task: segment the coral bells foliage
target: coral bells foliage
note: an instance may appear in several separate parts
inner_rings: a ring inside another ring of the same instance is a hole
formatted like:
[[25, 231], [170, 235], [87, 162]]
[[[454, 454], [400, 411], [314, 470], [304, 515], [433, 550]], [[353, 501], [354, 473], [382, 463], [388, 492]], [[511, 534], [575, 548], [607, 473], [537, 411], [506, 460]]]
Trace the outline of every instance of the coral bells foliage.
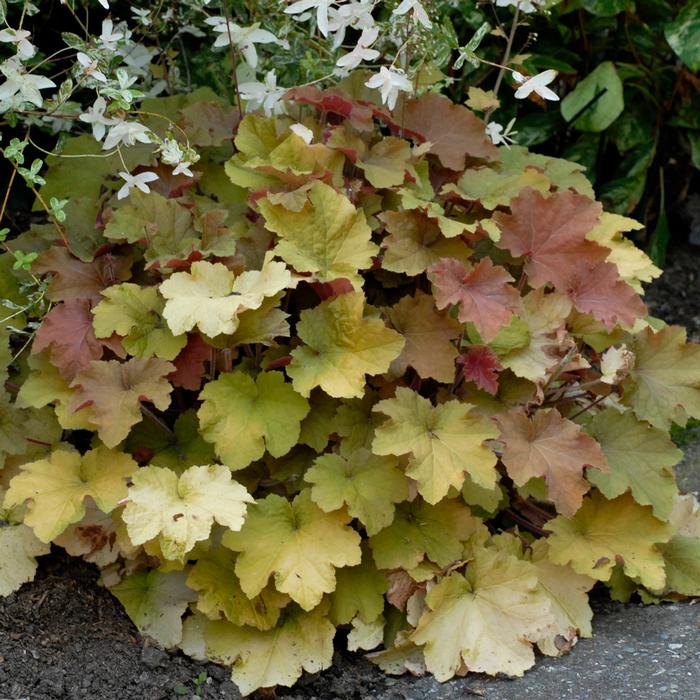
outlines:
[[[167, 114], [202, 157], [188, 169], [173, 173], [158, 145], [137, 143], [124, 157], [52, 160], [42, 198], [69, 199], [62, 226], [38, 224], [12, 242], [19, 250], [40, 252], [29, 273], [1, 255], [4, 291], [22, 309], [23, 279], [34, 274], [51, 306], [25, 349], [19, 331], [31, 325], [31, 304], [2, 337], [7, 379], [0, 407], [2, 517], [0, 592], [7, 594], [29, 578], [51, 541], [94, 564], [141, 631], [163, 645], [231, 666], [233, 680], [245, 694], [330, 667], [336, 628], [347, 628], [349, 648], [364, 650], [387, 673], [431, 673], [441, 681], [471, 672], [520, 675], [534, 664], [536, 652], [558, 656], [592, 631], [588, 592], [598, 581], [622, 601], [637, 593], [646, 601], [700, 595], [700, 509], [692, 496], [679, 494], [672, 469], [682, 456], [668, 437], [671, 426], [700, 415], [700, 348], [686, 343], [684, 330], [650, 317], [638, 292], [660, 271], [622, 236], [635, 222], [602, 212], [579, 165], [492, 144], [479, 118], [437, 94], [401, 99], [393, 113], [360, 86], [357, 99], [339, 89], [296, 88], [288, 95], [290, 116], [241, 115], [207, 91], [145, 102], [146, 112]], [[101, 145], [80, 137], [66, 142], [66, 154], [98, 153]], [[402, 3], [420, 21], [420, 3]], [[321, 19], [326, 5], [306, 3]]]

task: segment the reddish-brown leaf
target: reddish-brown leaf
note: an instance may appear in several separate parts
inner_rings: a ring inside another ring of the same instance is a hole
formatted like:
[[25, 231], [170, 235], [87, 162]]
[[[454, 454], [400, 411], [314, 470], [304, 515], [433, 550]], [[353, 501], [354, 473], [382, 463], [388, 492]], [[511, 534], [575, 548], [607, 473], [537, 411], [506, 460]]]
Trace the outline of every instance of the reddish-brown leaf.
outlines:
[[53, 247], [40, 254], [31, 269], [40, 274], [50, 272], [54, 275], [46, 293], [47, 298], [53, 301], [61, 301], [73, 299], [85, 299], [98, 303], [101, 299], [101, 291], [106, 287], [129, 279], [132, 260], [126, 257], [116, 256], [108, 253], [97, 258], [90, 263], [85, 263], [73, 257], [64, 247]]
[[513, 310], [519, 299], [518, 291], [509, 284], [513, 279], [503, 267], [493, 265], [490, 259], [484, 258], [477, 265], [470, 269], [457, 259], [445, 258], [428, 269], [428, 276], [432, 283], [437, 307], [442, 309], [449, 305], [460, 305], [458, 317], [461, 322], [473, 322], [484, 340], [488, 342], [494, 339], [500, 329], [510, 321]]
[[173, 364], [156, 358], [132, 358], [126, 362], [94, 360], [77, 374], [70, 387], [76, 388], [72, 409], [76, 411], [91, 405], [90, 419], [98, 428], [99, 437], [106, 446], [112, 448], [127, 437], [131, 427], [142, 420], [141, 401], [150, 401], [162, 412], [169, 406], [172, 387], [165, 377], [175, 369]]
[[430, 142], [431, 146], [429, 152], [437, 156], [443, 166], [452, 170], [459, 171], [464, 169], [467, 157], [490, 160], [498, 160], [498, 150], [491, 142], [486, 135], [484, 122], [478, 118], [466, 107], [454, 103], [443, 95], [428, 92], [416, 99], [409, 100], [397, 108], [391, 128], [395, 131], [424, 142]]
[[293, 88], [285, 93], [284, 99], [310, 105], [322, 112], [336, 114], [348, 119], [354, 128], [360, 131], [368, 131], [373, 129], [373, 119], [376, 109], [369, 103], [364, 103], [354, 100], [342, 91], [335, 89], [320, 90], [313, 86], [303, 86]]
[[93, 330], [93, 317], [90, 311], [91, 306], [89, 301], [82, 299], [71, 299], [56, 306], [48, 313], [37, 331], [32, 348], [34, 354], [49, 347], [51, 363], [57, 367], [66, 380], [71, 381], [79, 370], [89, 365], [90, 361], [102, 358], [105, 346], [119, 353], [121, 349], [120, 344], [109, 339], [97, 340]]
[[495, 353], [489, 348], [485, 346], [472, 346], [458, 358], [458, 362], [463, 366], [462, 373], [465, 380], [473, 382], [481, 389], [495, 396], [498, 391], [498, 372], [503, 369]]
[[219, 146], [233, 139], [235, 130], [241, 118], [239, 111], [235, 108], [222, 102], [213, 101], [199, 101], [182, 109], [178, 121], [187, 135], [191, 145], [203, 147]]
[[570, 276], [567, 293], [579, 311], [588, 313], [612, 330], [618, 324], [632, 326], [637, 318], [643, 317], [647, 310], [640, 296], [626, 283], [620, 278], [617, 266], [610, 263], [600, 263], [591, 269], [582, 266], [573, 269]]
[[501, 236], [497, 245], [509, 251], [514, 257], [525, 257], [525, 270], [530, 286], [538, 288], [550, 283], [562, 291], [566, 292], [573, 269], [583, 265], [590, 267], [604, 261], [609, 253], [608, 249], [586, 240], [586, 235], [596, 224], [602, 212], [601, 205], [585, 196], [568, 191], [555, 193], [546, 198], [535, 190], [528, 188], [510, 202], [511, 214], [497, 212], [493, 217], [501, 230]]
[[196, 391], [200, 389], [205, 369], [205, 363], [211, 360], [214, 349], [205, 343], [198, 334], [191, 334], [188, 339], [188, 343], [173, 361], [176, 369], [168, 377], [174, 386], [179, 386], [185, 389]]
[[570, 517], [576, 513], [590, 487], [583, 474], [584, 467], [593, 467], [607, 472], [608, 465], [600, 445], [576, 424], [562, 416], [556, 409], [540, 410], [529, 418], [523, 409], [517, 409], [508, 413], [502, 414], [495, 419], [501, 429], [500, 439], [505, 444], [501, 459], [513, 481], [520, 487], [533, 477], [544, 477], [547, 483], [549, 497], [561, 514]]

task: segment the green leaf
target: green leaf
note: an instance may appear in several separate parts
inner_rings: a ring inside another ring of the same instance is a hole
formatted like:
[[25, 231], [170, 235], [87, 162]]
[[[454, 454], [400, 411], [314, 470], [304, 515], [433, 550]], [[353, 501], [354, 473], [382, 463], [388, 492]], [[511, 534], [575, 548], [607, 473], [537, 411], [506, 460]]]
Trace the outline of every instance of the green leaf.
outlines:
[[399, 333], [387, 327], [382, 320], [365, 314], [365, 299], [362, 293], [352, 292], [324, 301], [315, 308], [302, 311], [297, 326], [297, 334], [304, 344], [292, 350], [292, 361], [287, 370], [296, 391], [305, 396], [309, 396], [313, 388], [319, 386], [332, 397], [341, 398], [361, 397], [365, 391], [365, 374], [380, 374], [387, 371], [392, 361], [400, 355], [404, 345], [404, 339]]
[[636, 419], [632, 411], [621, 413], [611, 408], [599, 413], [585, 428], [596, 439], [602, 448], [610, 468], [610, 472], [588, 469], [586, 478], [609, 499], [613, 499], [629, 489], [636, 501], [642, 505], [652, 505], [655, 517], [667, 521], [673, 508], [678, 491], [672, 467], [682, 459], [683, 453], [675, 447], [665, 432]]
[[182, 638], [182, 616], [190, 603], [197, 599], [196, 593], [186, 586], [186, 571], [172, 571], [165, 573], [153, 569], [129, 575], [109, 589], [124, 606], [128, 615], [142, 634], [151, 637], [164, 647], [168, 648], [176, 646]]
[[674, 21], [667, 24], [664, 31], [668, 43], [681, 60], [693, 71], [700, 71], [700, 0], [691, 0], [680, 4], [681, 8]]
[[21, 585], [32, 580], [37, 567], [36, 556], [48, 554], [51, 548], [37, 538], [31, 528], [23, 524], [0, 526], [0, 596], [7, 596], [19, 589]]
[[565, 97], [561, 104], [561, 114], [569, 122], [573, 122], [573, 127], [581, 131], [599, 132], [608, 128], [622, 112], [624, 107], [623, 85], [614, 64], [610, 61], [606, 61], [597, 66], [586, 78], [579, 82], [574, 90]]
[[394, 503], [400, 502], [408, 497], [408, 483], [406, 477], [398, 467], [398, 459], [394, 457], [384, 457], [373, 455], [367, 450], [362, 448], [345, 455], [325, 454], [317, 458], [304, 476], [305, 481], [312, 484], [311, 497], [325, 512], [331, 512], [347, 505], [349, 514], [357, 518], [365, 525], [368, 535], [372, 535], [392, 523], [394, 512]]
[[216, 380], [208, 383], [199, 395], [203, 402], [198, 414], [202, 435], [207, 441], [213, 443], [221, 460], [232, 470], [242, 469], [255, 460], [262, 457], [266, 449], [275, 457], [282, 457], [298, 442], [301, 421], [309, 413], [310, 407], [308, 401], [296, 393], [279, 372], [262, 373], [255, 379], [239, 371], [223, 374]]
[[358, 565], [361, 561], [360, 536], [348, 526], [351, 517], [342, 509], [326, 514], [311, 500], [310, 490], [304, 489], [291, 503], [284, 498], [271, 494], [250, 507], [243, 529], [239, 532], [226, 532], [222, 539], [223, 545], [241, 553], [236, 564], [236, 572], [244, 592], [251, 598], [259, 594], [266, 586], [270, 576], [274, 574], [274, 584], [278, 591], [286, 593], [305, 610], [311, 610], [320, 603], [324, 593], [330, 593], [336, 587], [335, 568]]
[[612, 17], [629, 8], [634, 6], [632, 0], [583, 0], [582, 4], [585, 9], [592, 14], [603, 17]]
[[121, 342], [129, 354], [144, 358], [157, 357], [166, 360], [173, 360], [187, 343], [186, 335], [174, 336], [162, 318], [164, 303], [155, 287], [144, 287], [131, 283], [124, 283], [106, 288], [102, 293], [104, 299], [91, 310], [94, 316], [93, 324], [96, 338], [109, 338], [114, 332], [123, 337]]

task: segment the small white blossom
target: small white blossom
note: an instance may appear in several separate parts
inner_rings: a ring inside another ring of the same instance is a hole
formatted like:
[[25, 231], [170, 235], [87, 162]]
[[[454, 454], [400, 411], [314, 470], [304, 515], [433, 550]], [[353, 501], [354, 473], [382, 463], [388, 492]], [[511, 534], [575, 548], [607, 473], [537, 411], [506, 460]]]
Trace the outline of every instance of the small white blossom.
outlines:
[[104, 9], [109, 10], [109, 4], [108, 0], [98, 0], [99, 3]]
[[236, 50], [240, 51], [245, 61], [254, 69], [257, 65], [258, 59], [255, 44], [282, 43], [271, 32], [259, 28], [259, 22], [247, 27], [242, 27], [232, 22], [225, 21], [216, 23], [213, 29], [220, 34], [214, 42], [213, 48], [229, 46], [229, 32], [231, 42]]
[[364, 61], [372, 61], [376, 59], [380, 56], [380, 52], [374, 49], [368, 48], [377, 40], [379, 29], [375, 26], [368, 29], [363, 30], [356, 47], [354, 49], [337, 60], [336, 65], [339, 67], [351, 70], [359, 66]]
[[413, 19], [427, 29], [431, 29], [432, 25], [427, 13], [420, 0], [403, 0], [394, 10], [392, 14], [400, 16], [409, 12], [412, 12]]
[[141, 43], [137, 43], [127, 48], [122, 49], [117, 53], [123, 57], [123, 62], [130, 70], [133, 76], [146, 77], [150, 72], [149, 67], [153, 58], [157, 54], [157, 50], [153, 47], [148, 47]]
[[189, 177], [194, 177], [193, 173], [190, 169], [191, 163], [186, 161], [182, 161], [173, 169], [172, 174], [175, 175], [181, 174], [185, 175]]
[[283, 11], [287, 14], [299, 14], [311, 9], [316, 9], [316, 23], [320, 32], [324, 37], [328, 36], [329, 30], [329, 9], [334, 0], [299, 0], [293, 3]]
[[93, 60], [86, 54], [82, 52], [78, 52], [76, 56], [78, 62], [82, 68], [82, 73], [86, 76], [88, 76], [100, 82], [107, 82], [106, 76], [97, 68], [98, 64], [97, 60]]
[[[0, 100], [3, 104], [0, 109], [16, 108], [25, 103], [30, 103], [37, 107], [42, 108], [43, 100], [39, 90], [57, 86], [52, 80], [43, 76], [26, 73], [24, 68], [17, 58], [13, 57], [3, 62], [0, 66], [0, 71], [8, 78], [0, 87]], [[7, 105], [9, 100], [11, 104]]]
[[169, 165], [174, 166], [173, 175], [183, 174], [193, 178], [193, 174], [190, 168], [193, 162], [192, 157], [188, 159], [187, 155], [178, 142], [174, 139], [170, 138], [166, 138], [160, 146], [159, 150], [162, 162]]
[[357, 2], [352, 2], [342, 5], [338, 8], [332, 7], [329, 8], [329, 32], [334, 34], [332, 49], [336, 50], [342, 45], [345, 37], [346, 29], [351, 28], [360, 31], [374, 27], [375, 21], [371, 13], [374, 7], [375, 2], [372, 0], [360, 0]]
[[487, 135], [495, 146], [502, 144], [509, 148], [509, 144], [514, 142], [512, 137], [518, 132], [511, 130], [515, 122], [515, 118], [512, 118], [505, 128], [500, 124], [496, 122], [489, 122], [487, 125], [485, 130]]
[[305, 143], [310, 144], [313, 140], [313, 131], [304, 125], [300, 123], [295, 123], [290, 126], [290, 130], [305, 141]]
[[114, 118], [105, 116], [105, 112], [107, 104], [104, 98], [98, 97], [89, 109], [79, 117], [80, 121], [87, 123], [92, 125], [92, 134], [96, 140], [101, 141], [104, 136], [106, 131], [106, 127], [115, 125], [119, 121]]
[[28, 59], [33, 57], [36, 52], [36, 48], [29, 40], [30, 32], [26, 30], [17, 30], [10, 28], [0, 30], [0, 42], [5, 43], [15, 43], [17, 50], [17, 54], [20, 59]]
[[409, 93], [413, 91], [413, 85], [402, 70], [382, 66], [379, 73], [374, 75], [364, 83], [366, 86], [373, 89], [379, 89], [381, 95], [382, 103], [387, 105], [390, 110], [394, 109], [400, 90]]
[[124, 120], [120, 120], [112, 127], [107, 135], [103, 146], [103, 150], [109, 150], [120, 144], [128, 146], [134, 145], [136, 141], [143, 143], [151, 143], [150, 130], [144, 125], [137, 122], [128, 122]]
[[149, 193], [150, 189], [147, 183], [159, 179], [159, 177], [156, 173], [148, 171], [140, 173], [137, 175], [133, 176], [129, 173], [124, 171], [120, 171], [119, 174], [122, 179], [125, 180], [125, 184], [120, 188], [117, 194], [117, 199], [122, 199], [128, 196], [131, 190], [135, 187], [144, 193]]
[[131, 8], [131, 13], [138, 18], [139, 23], [145, 26], [151, 26], [150, 10], [146, 8]]
[[520, 87], [516, 91], [514, 96], [518, 99], [522, 99], [527, 98], [533, 91], [545, 100], [558, 101], [560, 98], [556, 93], [546, 86], [556, 78], [557, 74], [556, 70], [548, 69], [532, 77], [527, 78], [515, 70], [512, 74], [516, 82], [520, 83]]
[[102, 45], [105, 49], [112, 51], [116, 50], [118, 42], [126, 38], [125, 32], [119, 27], [115, 30], [113, 22], [109, 17], [102, 22], [101, 34], [99, 38]]
[[510, 6], [519, 7], [519, 11], [525, 13], [531, 13], [537, 11], [544, 2], [546, 0], [496, 0], [496, 5], [503, 7]]
[[281, 112], [283, 108], [281, 101], [287, 89], [277, 86], [277, 77], [274, 70], [271, 70], [266, 73], [264, 82], [259, 82], [255, 81], [240, 83], [239, 90], [241, 98], [246, 101], [246, 111], [253, 111], [262, 107], [266, 116], [270, 116]]

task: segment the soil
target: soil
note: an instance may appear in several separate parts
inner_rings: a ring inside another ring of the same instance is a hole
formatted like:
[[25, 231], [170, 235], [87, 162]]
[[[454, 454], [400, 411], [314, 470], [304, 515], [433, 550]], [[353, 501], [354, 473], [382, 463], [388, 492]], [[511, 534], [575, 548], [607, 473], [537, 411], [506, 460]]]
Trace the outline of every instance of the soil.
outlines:
[[[98, 584], [96, 568], [55, 548], [51, 554], [41, 558], [36, 580], [7, 598], [0, 598], [0, 700], [87, 700], [235, 699], [241, 697], [224, 668], [191, 660], [185, 656], [162, 651], [141, 638], [115, 598]], [[598, 700], [633, 697], [642, 700], [670, 697], [686, 700], [697, 698], [700, 685], [700, 607], [690, 602], [645, 607], [612, 603], [602, 594], [595, 598], [594, 639], [583, 640], [563, 659], [539, 659], [537, 666], [522, 679], [485, 678], [477, 675], [440, 684], [431, 678], [386, 677], [362, 656], [338, 649], [332, 669], [302, 678], [293, 690], [278, 688], [276, 697], [298, 700], [347, 698], [354, 700], [444, 700], [481, 695], [491, 700], [530, 697], [540, 700]], [[687, 325], [691, 337], [700, 341], [700, 259], [696, 252], [678, 251], [668, 262], [666, 276], [652, 285], [647, 297], [651, 313], [670, 322]], [[679, 471], [679, 481], [687, 490], [700, 491], [700, 441], [687, 447], [687, 457]]]

